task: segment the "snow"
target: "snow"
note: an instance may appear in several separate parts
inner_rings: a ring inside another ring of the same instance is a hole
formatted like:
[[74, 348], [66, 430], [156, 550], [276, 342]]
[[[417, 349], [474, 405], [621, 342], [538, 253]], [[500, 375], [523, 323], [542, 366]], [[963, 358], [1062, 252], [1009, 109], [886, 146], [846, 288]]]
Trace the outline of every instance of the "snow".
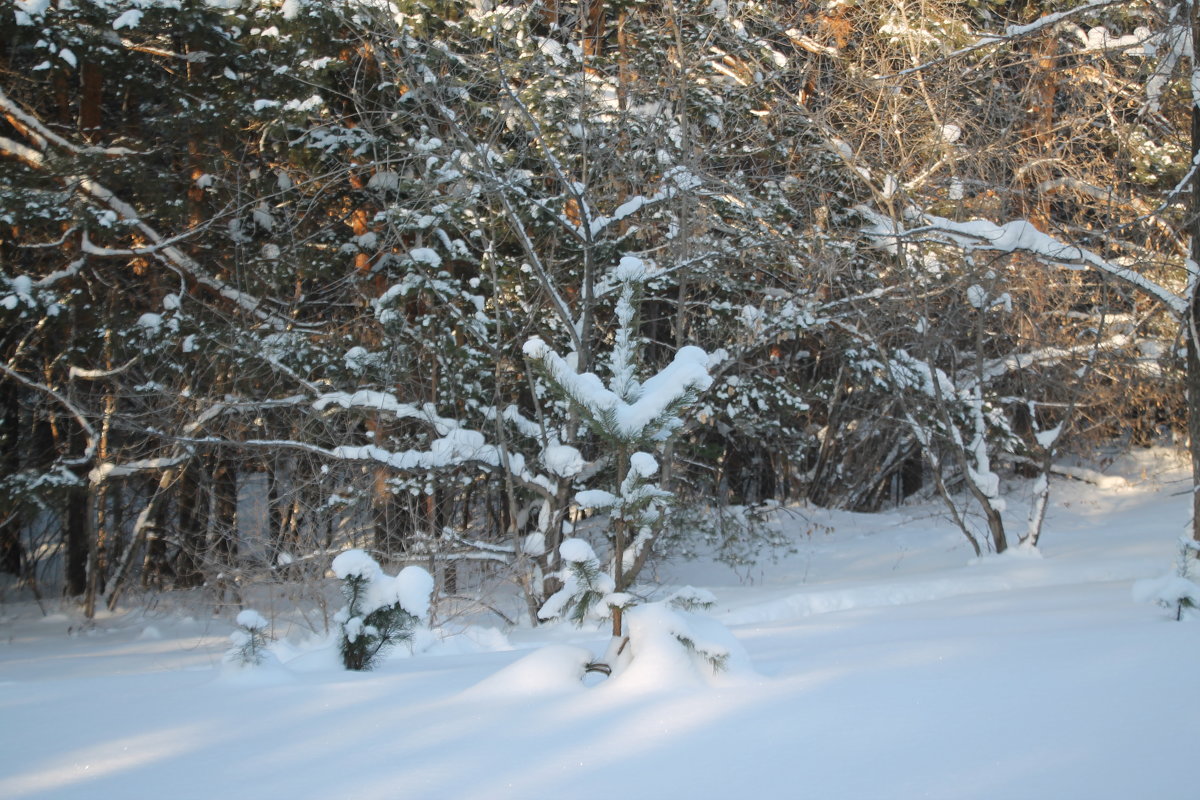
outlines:
[[597, 560], [593, 549], [589, 543], [581, 539], [575, 538], [570, 538], [563, 541], [558, 549], [564, 562], [573, 563], [584, 563]]
[[570, 478], [581, 472], [586, 466], [586, 461], [577, 449], [568, 445], [552, 444], [543, 449], [542, 460], [548, 471], [554, 475], [563, 478]]
[[620, 504], [620, 498], [612, 493], [605, 490], [594, 489], [590, 490], [584, 490], [576, 493], [575, 500], [581, 507], [589, 509], [603, 509], [612, 507]]
[[987, 290], [976, 284], [967, 288], [967, 298], [970, 305], [975, 309], [982, 310], [986, 308], [988, 297]]
[[414, 248], [409, 253], [409, 257], [415, 262], [422, 263], [434, 268], [441, 266], [441, 257], [437, 252], [429, 248]]
[[364, 551], [359, 549], [353, 549], [344, 552], [335, 557], [332, 563], [332, 571], [337, 578], [344, 580], [350, 577], [358, 577], [370, 581], [376, 579], [381, 573], [381, 569], [377, 562]]
[[[607, 387], [595, 373], [577, 373], [571, 359], [559, 357], [540, 337], [531, 337], [523, 346], [523, 352], [527, 358], [541, 362], [558, 385], [576, 402], [583, 406], [597, 420], [611, 419], [612, 433], [625, 440], [635, 440], [645, 435], [661, 438], [670, 432], [671, 420], [664, 420], [665, 413], [691, 391], [702, 392], [711, 385], [712, 379], [708, 372], [709, 357], [701, 348], [689, 345], [680, 348], [670, 363], [635, 389], [626, 375], [614, 376], [614, 385], [622, 383], [634, 394], [629, 403], [622, 399], [622, 394]], [[658, 430], [650, 430], [655, 423], [664, 426]]]
[[149, 333], [157, 333], [161, 328], [163, 324], [163, 317], [157, 313], [148, 312], [141, 315], [137, 321], [137, 325]]
[[270, 627], [270, 623], [258, 612], [252, 609], [247, 609], [240, 612], [236, 618], [236, 624], [241, 627], [252, 630], [265, 630]]
[[394, 581], [394, 587], [395, 595], [401, 606], [415, 616], [422, 619], [428, 618], [431, 598], [434, 588], [434, 580], [428, 571], [420, 567], [410, 565], [404, 568], [399, 572]]
[[[162, 596], [153, 610], [102, 612], [88, 625], [71, 606], [47, 598], [47, 613], [7, 592], [0, 608], [0, 715], [8, 735], [0, 752], [0, 797], [16, 800], [82, 800], [101, 797], [243, 798], [456, 800], [779, 797], [1005, 800], [1016, 798], [1194, 798], [1195, 665], [1200, 662], [1200, 629], [1152, 603], [1134, 602], [1133, 586], [1170, 571], [1191, 517], [1187, 473], [1153, 450], [1108, 468], [1128, 480], [1105, 487], [1054, 477], [1039, 559], [988, 556], [973, 562], [969, 546], [933, 505], [915, 504], [875, 516], [797, 507], [780, 519], [795, 551], [741, 573], [706, 559], [660, 565], [661, 598], [690, 583], [716, 596], [711, 618], [645, 602], [627, 612], [633, 639], [644, 643], [626, 669], [608, 679], [580, 674], [610, 644], [607, 630], [559, 625], [421, 630], [413, 649], [397, 648], [370, 674], [342, 671], [331, 643], [286, 621], [282, 594], [256, 607], [273, 618], [275, 664], [231, 671], [221, 664], [235, 617], [188, 610], [188, 597]], [[700, 649], [729, 651], [726, 669], [713, 672], [670, 640], [682, 630]], [[1005, 483], [1012, 530], [1023, 520], [1031, 486]], [[370, 571], [362, 556], [345, 555], [337, 569]]]
[[119, 30], [123, 28], [135, 28], [139, 25], [144, 12], [139, 9], [130, 9], [121, 14], [113, 22], [111, 27], [115, 30]]
[[387, 576], [376, 561], [363, 550], [351, 549], [335, 557], [332, 564], [332, 570], [335, 576], [343, 580], [350, 577], [359, 577], [367, 580], [367, 593], [361, 605], [362, 614], [367, 615], [377, 609], [397, 603], [411, 614], [419, 618], [428, 618], [430, 601], [434, 586], [433, 577], [424, 569], [417, 566], [405, 566], [396, 577]]
[[659, 465], [653, 455], [643, 452], [638, 452], [630, 455], [630, 469], [632, 473], [643, 479], [648, 479], [658, 473]]
[[392, 171], [380, 170], [373, 175], [369, 180], [367, 185], [369, 189], [381, 192], [393, 192], [398, 190], [400, 185], [400, 177], [397, 172]]
[[[682, 687], [719, 686], [759, 677], [751, 665], [749, 656], [738, 640], [722, 625], [701, 615], [671, 608], [665, 603], [652, 603], [629, 609], [626, 614], [632, 651], [630, 664], [613, 678], [611, 689], [635, 692], [658, 691], [676, 691]], [[691, 648], [680, 646], [681, 636], [691, 644]], [[720, 666], [715, 666], [710, 659], [720, 659]]]

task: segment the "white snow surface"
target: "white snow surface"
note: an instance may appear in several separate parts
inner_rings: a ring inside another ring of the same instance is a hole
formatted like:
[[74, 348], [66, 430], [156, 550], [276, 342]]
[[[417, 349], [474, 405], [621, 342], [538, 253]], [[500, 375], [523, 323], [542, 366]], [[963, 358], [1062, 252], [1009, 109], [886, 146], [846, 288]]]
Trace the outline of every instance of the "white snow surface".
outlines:
[[[1166, 609], [1132, 598], [1133, 584], [1170, 573], [1190, 518], [1190, 482], [1179, 467], [1149, 450], [1106, 470], [1129, 479], [1102, 487], [1055, 476], [1039, 558], [994, 555], [975, 560], [964, 538], [933, 505], [916, 504], [873, 516], [795, 507], [779, 517], [795, 552], [739, 572], [707, 560], [659, 564], [649, 599], [664, 598], [686, 583], [711, 590], [718, 601], [710, 613], [729, 633], [697, 614], [684, 617], [698, 645], [731, 651], [729, 671], [705, 674], [660, 635], [614, 677], [581, 679], [583, 667], [610, 645], [604, 626], [579, 630], [565, 623], [497, 630], [494, 615], [452, 629], [420, 630], [413, 651], [397, 647], [373, 673], [345, 673], [328, 638], [306, 633], [283, 614], [283, 594], [254, 606], [273, 618], [276, 660], [268, 668], [221, 669], [235, 615], [188, 609], [186, 597], [163, 596], [144, 610], [101, 611], [90, 625], [70, 606], [47, 599], [45, 613], [0, 583], [0, 796], [9, 800], [279, 798], [286, 800], [489, 800], [538, 797], [645, 800], [791, 797], [952, 800], [1194, 798], [1195, 670], [1200, 660], [1200, 621], [1176, 623]], [[644, 604], [627, 612], [636, 634], [674, 631], [681, 617]], [[1005, 482], [1009, 527], [1020, 530], [1030, 499], [1029, 484]], [[339, 568], [371, 569], [351, 556]]]

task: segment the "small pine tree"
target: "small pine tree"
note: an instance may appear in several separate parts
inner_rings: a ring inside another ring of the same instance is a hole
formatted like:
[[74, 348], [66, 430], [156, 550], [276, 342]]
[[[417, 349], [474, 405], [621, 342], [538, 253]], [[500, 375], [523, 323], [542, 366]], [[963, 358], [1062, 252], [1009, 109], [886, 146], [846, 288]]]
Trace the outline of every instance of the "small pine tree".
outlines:
[[433, 588], [433, 579], [426, 570], [413, 566], [407, 567], [394, 577], [386, 575], [375, 561], [362, 550], [355, 549], [344, 552], [333, 560], [333, 572], [343, 583], [342, 589], [347, 605], [334, 616], [340, 630], [339, 646], [344, 666], [349, 670], [362, 671], [373, 669], [388, 649], [396, 644], [412, 640], [415, 627], [428, 612], [429, 598]]
[[238, 629], [229, 636], [233, 646], [226, 654], [226, 661], [248, 667], [260, 666], [267, 660], [268, 654], [267, 648], [272, 638], [268, 632], [269, 622], [256, 611], [251, 609], [245, 609], [238, 614], [236, 621]]
[[1160, 594], [1159, 603], [1174, 611], [1176, 621], [1181, 621], [1193, 610], [1200, 606], [1200, 583], [1197, 583], [1198, 574], [1197, 565], [1200, 558], [1200, 543], [1185, 536], [1180, 538], [1180, 548], [1174, 574], [1176, 579], [1170, 583], [1171, 591]]
[[603, 569], [591, 546], [583, 540], [573, 538], [562, 541], [559, 550], [564, 566], [558, 575], [563, 585], [561, 589], [549, 597], [538, 612], [540, 619], [568, 618], [579, 627], [590, 618], [602, 619], [608, 616], [604, 609], [611, 606], [611, 598], [620, 603], [624, 596], [614, 596], [615, 582]]
[[1172, 571], [1158, 578], [1139, 581], [1134, 585], [1133, 592], [1135, 600], [1155, 603], [1172, 612], [1176, 621], [1181, 621], [1190, 617], [1195, 609], [1200, 608], [1200, 578], [1197, 567], [1200, 562], [1200, 543], [1184, 535], [1180, 540], [1179, 556]]
[[[637, 315], [642, 287], [656, 272], [652, 265], [638, 257], [626, 255], [606, 278], [621, 289], [615, 308], [617, 325], [608, 362], [608, 384], [592, 372], [579, 373], [575, 356], [562, 357], [537, 336], [526, 341], [523, 352], [541, 370], [556, 392], [568, 401], [611, 453], [615, 474], [609, 490], [591, 489], [576, 493], [578, 507], [607, 513], [612, 544], [610, 593], [623, 593], [629, 588], [663, 527], [661, 509], [672, 493], [657, 485], [658, 462], [650, 450], [661, 452], [666, 442], [685, 424], [680, 415], [711, 385], [707, 354], [697, 346], [680, 347], [671, 362], [643, 382], [637, 379], [641, 340], [637, 333]], [[611, 605], [614, 640], [623, 639], [622, 610], [628, 603], [614, 601]], [[591, 562], [572, 562], [565, 557], [564, 580]]]

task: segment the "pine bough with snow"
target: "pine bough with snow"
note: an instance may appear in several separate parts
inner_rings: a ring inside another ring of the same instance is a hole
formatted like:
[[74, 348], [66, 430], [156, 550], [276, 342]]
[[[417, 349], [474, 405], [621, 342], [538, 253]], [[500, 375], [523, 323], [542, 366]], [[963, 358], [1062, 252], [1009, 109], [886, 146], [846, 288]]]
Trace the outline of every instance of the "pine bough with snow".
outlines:
[[430, 599], [434, 586], [433, 578], [426, 570], [415, 566], [405, 567], [396, 577], [385, 574], [379, 564], [362, 550], [352, 549], [337, 556], [332, 563], [333, 572], [343, 583], [342, 589], [347, 604], [333, 618], [339, 627], [339, 646], [344, 666], [351, 670], [371, 670], [392, 645], [411, 640], [415, 626], [428, 616]]

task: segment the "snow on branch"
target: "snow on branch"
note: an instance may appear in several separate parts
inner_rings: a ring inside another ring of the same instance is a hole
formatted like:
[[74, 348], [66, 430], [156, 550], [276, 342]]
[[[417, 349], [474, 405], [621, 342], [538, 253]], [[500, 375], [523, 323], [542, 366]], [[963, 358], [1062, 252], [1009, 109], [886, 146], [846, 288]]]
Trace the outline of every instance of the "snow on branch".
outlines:
[[556, 353], [540, 337], [532, 337], [524, 346], [525, 355], [545, 368], [554, 382], [608, 433], [619, 439], [631, 441], [645, 437], [658, 438], [670, 432], [669, 420], [664, 419], [674, 407], [691, 393], [706, 390], [712, 381], [707, 369], [708, 355], [699, 346], [680, 347], [671, 363], [638, 387], [633, 398], [628, 402], [604, 385], [603, 381], [593, 373], [578, 373], [573, 365]]
[[980, 219], [960, 222], [925, 214], [926, 226], [905, 230], [899, 223], [863, 206], [857, 208], [872, 221], [871, 233], [883, 247], [894, 247], [901, 241], [917, 239], [930, 232], [948, 235], [947, 243], [972, 251], [980, 250], [1007, 253], [1023, 252], [1034, 256], [1045, 263], [1076, 269], [1094, 269], [1132, 287], [1157, 300], [1175, 317], [1181, 319], [1187, 314], [1187, 303], [1185, 298], [1136, 271], [1116, 264], [1087, 249], [1063, 242], [1039, 230], [1028, 220], [1022, 219], [1000, 224]]
[[593, 217], [590, 224], [591, 236], [595, 236], [614, 223], [619, 222], [645, 208], [674, 198], [682, 193], [699, 187], [702, 181], [685, 167], [677, 166], [668, 170], [663, 176], [661, 187], [650, 196], [638, 195], [626, 200], [614, 210], [611, 216], [599, 215]]
[[403, 403], [390, 393], [373, 390], [359, 390], [352, 393], [338, 392], [323, 394], [311, 404], [316, 411], [322, 411], [331, 405], [336, 405], [344, 409], [359, 409], [386, 412], [400, 419], [419, 419], [429, 422], [441, 436], [447, 436], [450, 431], [460, 428], [457, 420], [439, 416], [432, 404], [417, 404]]
[[1045, 15], [1026, 25], [1008, 25], [1003, 33], [981, 35], [976, 41], [940, 57], [897, 72], [891, 75], [878, 77], [882, 79], [910, 75], [933, 67], [983, 49], [1037, 33], [1069, 18], [1080, 16], [1112, 6], [1124, 4], [1128, 0], [1093, 0], [1077, 7]]
[[144, 472], [156, 472], [181, 465], [192, 456], [185, 454], [178, 454], [170, 457], [155, 458], [132, 461], [119, 464], [111, 462], [103, 462], [91, 470], [88, 477], [91, 483], [96, 485], [113, 478], [126, 477]]
[[412, 473], [472, 465], [486, 469], [506, 469], [521, 486], [544, 496], [552, 494], [555, 488], [554, 483], [546, 476], [529, 471], [523, 454], [506, 451], [488, 443], [481, 432], [463, 428], [455, 428], [442, 437], [432, 440], [428, 449], [391, 450], [377, 445], [342, 445], [330, 448], [299, 440], [285, 439], [249, 439], [234, 441], [211, 437], [176, 437], [176, 441], [182, 444], [221, 445], [246, 448], [268, 448], [297, 450], [335, 461], [370, 462], [391, 468], [399, 472]]
[[[194, 260], [142, 219], [137, 210], [105, 186], [87, 176], [64, 177], [65, 182], [116, 214], [121, 220], [134, 226], [151, 245], [144, 249], [174, 268], [192, 277], [196, 282], [230, 301], [260, 321], [280, 330], [296, 327], [292, 321], [263, 310], [261, 300], [237, 289], [209, 274]], [[112, 156], [126, 156], [134, 153], [124, 148], [82, 147], [64, 139], [23, 109], [0, 89], [0, 113], [35, 146], [31, 147], [0, 136], [0, 153], [15, 157], [36, 169], [46, 169], [47, 163], [45, 149], [52, 147], [74, 154], [95, 153]], [[97, 254], [108, 254], [98, 249]], [[85, 238], [84, 247], [89, 246]]]
[[136, 155], [135, 151], [121, 147], [105, 148], [91, 145], [83, 146], [76, 145], [55, 133], [32, 115], [26, 112], [16, 103], [10, 99], [4, 91], [0, 88], [0, 109], [11, 124], [32, 140], [37, 147], [44, 148], [51, 144], [74, 154], [99, 154], [111, 156], [119, 156]]

